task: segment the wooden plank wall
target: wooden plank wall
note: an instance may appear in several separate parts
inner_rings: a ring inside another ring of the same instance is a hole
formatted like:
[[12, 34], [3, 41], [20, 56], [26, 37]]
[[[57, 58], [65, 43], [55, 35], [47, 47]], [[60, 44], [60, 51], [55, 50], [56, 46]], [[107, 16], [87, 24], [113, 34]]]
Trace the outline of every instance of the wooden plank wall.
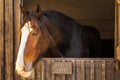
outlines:
[[[83, 25], [88, 25], [96, 27], [100, 32], [102, 40], [103, 39], [113, 39], [114, 37], [114, 12], [115, 14], [114, 8], [115, 0], [35, 0], [37, 1], [29, 0], [24, 0], [24, 6], [28, 9], [33, 9], [33, 11], [36, 7], [36, 4], [41, 4], [43, 10], [50, 9], [56, 10], [62, 12], [67, 15], [70, 16], [76, 20]], [[28, 3], [29, 1], [29, 5]]]
[[[35, 70], [35, 74], [28, 78], [23, 78], [19, 76], [13, 79], [22, 80], [119, 80], [120, 78], [120, 72], [115, 72], [115, 66], [114, 59], [85, 59], [81, 58], [83, 59], [78, 58], [80, 59], [71, 58], [73, 59], [67, 58], [62, 59], [58, 58], [50, 58], [52, 59], [48, 58], [50, 59], [44, 59], [37, 64], [37, 68]], [[53, 74], [51, 69], [54, 62], [71, 62], [72, 64], [73, 70], [72, 68], [73, 73], [71, 74]]]
[[20, 41], [20, 22], [21, 18], [20, 11], [20, 5], [22, 1], [20, 0], [14, 0], [14, 4], [13, 2], [14, 8], [13, 7], [14, 10], [14, 14], [13, 12], [14, 16], [14, 43], [13, 41], [14, 47], [14, 53], [13, 51], [14, 55], [13, 54], [14, 58], [13, 56], [14, 61], [14, 80], [21, 80], [25, 79], [23, 78], [17, 74], [17, 72], [15, 70], [15, 63], [17, 55], [19, 45]]
[[19, 36], [20, 19], [20, 7], [19, 9], [20, 4], [20, 0], [0, 0], [0, 38], [1, 36], [0, 41], [0, 80], [19, 80], [17, 79], [18, 77], [15, 79], [15, 74], [17, 73], [13, 70], [16, 70], [14, 69], [15, 63], [14, 65], [16, 57], [15, 56], [18, 48], [19, 40], [20, 39]]
[[13, 5], [12, 7], [13, 3], [12, 4], [13, 0], [5, 0], [5, 26], [4, 24], [5, 32], [5, 80], [13, 80], [13, 48], [14, 50], [13, 45]]
[[0, 0], [0, 16], [1, 14], [0, 19], [0, 38], [1, 36], [0, 41], [0, 80], [4, 80], [4, 1], [2, 0]]
[[[36, 78], [37, 76], [36, 80], [115, 80], [119, 80], [119, 76], [117, 75], [120, 75], [120, 72], [119, 74], [118, 72], [116, 77], [115, 70], [115, 66], [114, 59], [85, 59], [81, 58], [83, 59], [78, 58], [80, 59], [76, 58], [78, 59], [72, 58], [73, 59], [67, 58], [62, 59], [58, 58], [50, 58], [52, 59], [46, 58], [48, 59], [43, 59], [43, 61], [42, 61], [37, 65], [39, 65], [39, 69], [37, 69], [37, 72], [40, 72], [38, 73], [36, 73]], [[55, 62], [71, 62], [72, 64], [72, 74], [53, 74], [51, 68], [52, 68], [52, 64]], [[38, 78], [39, 75], [39, 79]]]

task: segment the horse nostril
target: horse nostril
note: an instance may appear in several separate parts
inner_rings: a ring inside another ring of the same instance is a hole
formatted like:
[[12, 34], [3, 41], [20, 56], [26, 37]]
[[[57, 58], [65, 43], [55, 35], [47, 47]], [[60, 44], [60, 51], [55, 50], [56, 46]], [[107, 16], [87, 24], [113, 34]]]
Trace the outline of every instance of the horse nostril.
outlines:
[[25, 71], [25, 67], [23, 66], [21, 71]]
[[18, 65], [17, 64], [16, 69], [19, 73], [19, 71], [24, 71], [25, 70], [25, 66], [20, 66]]

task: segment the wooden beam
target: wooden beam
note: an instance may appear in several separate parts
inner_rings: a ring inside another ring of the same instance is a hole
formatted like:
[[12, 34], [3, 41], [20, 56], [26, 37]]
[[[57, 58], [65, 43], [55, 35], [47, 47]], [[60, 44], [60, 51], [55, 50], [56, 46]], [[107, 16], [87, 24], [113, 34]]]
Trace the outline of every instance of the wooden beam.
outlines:
[[13, 0], [5, 0], [5, 27], [4, 25], [5, 29], [5, 80], [13, 80]]
[[4, 0], [0, 0], [0, 80], [4, 80]]
[[14, 6], [14, 13], [13, 11], [14, 15], [14, 44], [13, 42], [14, 46], [14, 55], [13, 53], [14, 57], [14, 76], [15, 80], [21, 80], [22, 78], [22, 77], [18, 75], [15, 69], [15, 64], [17, 56], [18, 48], [19, 48], [20, 38], [20, 32], [19, 34], [20, 30], [19, 32], [20, 28], [20, 16], [21, 18], [20, 13], [20, 8], [21, 0], [14, 0], [14, 4], [13, 2]]
[[120, 1], [118, 0], [116, 0], [115, 5], [115, 59], [118, 61], [120, 61]]

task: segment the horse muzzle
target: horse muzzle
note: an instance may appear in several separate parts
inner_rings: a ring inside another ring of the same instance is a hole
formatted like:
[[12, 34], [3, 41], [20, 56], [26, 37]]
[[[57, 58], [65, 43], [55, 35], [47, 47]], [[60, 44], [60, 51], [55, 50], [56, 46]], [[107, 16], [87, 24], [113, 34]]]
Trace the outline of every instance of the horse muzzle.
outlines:
[[32, 66], [28, 65], [30, 66], [24, 66], [16, 65], [16, 69], [17, 73], [23, 77], [29, 77], [33, 71], [32, 68]]

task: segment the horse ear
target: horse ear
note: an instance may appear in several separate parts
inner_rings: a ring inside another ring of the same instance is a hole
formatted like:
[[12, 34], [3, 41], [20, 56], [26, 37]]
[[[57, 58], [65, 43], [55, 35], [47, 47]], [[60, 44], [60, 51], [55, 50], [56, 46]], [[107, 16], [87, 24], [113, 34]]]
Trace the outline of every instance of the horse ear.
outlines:
[[42, 14], [41, 11], [41, 6], [38, 5], [40, 4], [37, 4], [36, 15], [38, 17]]
[[20, 4], [20, 9], [24, 16], [25, 16], [27, 12], [25, 8], [21, 5]]

